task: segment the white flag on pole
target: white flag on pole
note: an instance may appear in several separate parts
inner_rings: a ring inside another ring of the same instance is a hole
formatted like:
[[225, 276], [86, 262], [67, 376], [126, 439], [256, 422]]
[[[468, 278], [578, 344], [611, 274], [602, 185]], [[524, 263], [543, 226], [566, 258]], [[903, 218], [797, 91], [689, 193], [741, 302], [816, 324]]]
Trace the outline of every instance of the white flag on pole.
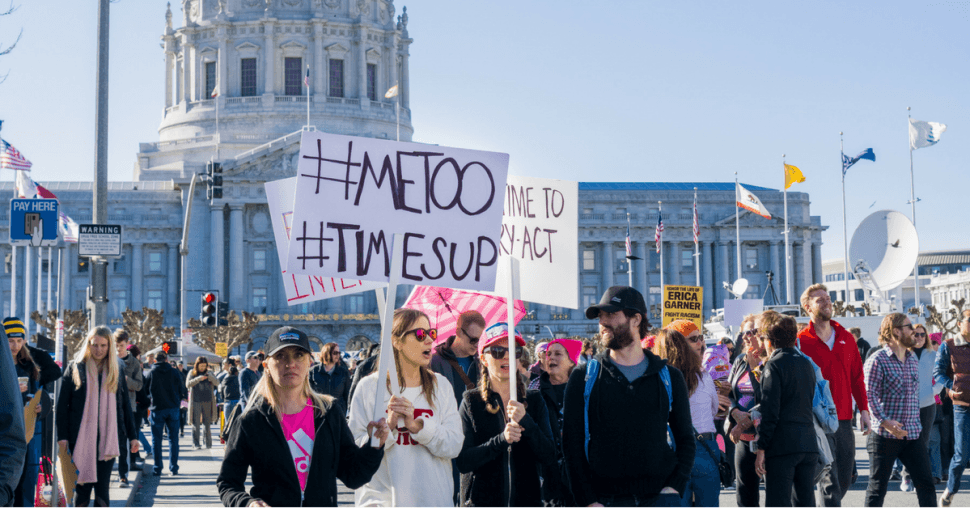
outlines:
[[393, 87], [389, 88], [385, 94], [385, 98], [392, 98], [398, 95], [399, 91], [398, 85], [394, 85]]
[[910, 144], [912, 149], [916, 149], [931, 146], [939, 142], [941, 135], [946, 129], [946, 125], [941, 123], [920, 121], [909, 119], [909, 130]]
[[771, 214], [756, 196], [738, 183], [736, 185], [736, 196], [737, 206], [759, 215], [767, 219], [771, 219]]

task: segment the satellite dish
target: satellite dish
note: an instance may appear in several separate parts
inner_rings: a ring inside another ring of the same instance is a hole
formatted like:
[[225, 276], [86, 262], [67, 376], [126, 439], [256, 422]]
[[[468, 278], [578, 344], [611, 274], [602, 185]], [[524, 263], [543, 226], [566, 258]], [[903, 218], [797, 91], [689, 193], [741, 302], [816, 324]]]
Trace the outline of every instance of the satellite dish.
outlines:
[[739, 296], [743, 294], [747, 289], [749, 285], [748, 279], [741, 278], [734, 282], [732, 289], [732, 293]]
[[888, 291], [898, 287], [911, 276], [917, 260], [919, 250], [918, 235], [915, 226], [903, 213], [890, 210], [881, 210], [866, 217], [853, 234], [849, 250], [849, 264], [858, 276], [861, 268], [868, 272], [868, 276], [880, 291]]

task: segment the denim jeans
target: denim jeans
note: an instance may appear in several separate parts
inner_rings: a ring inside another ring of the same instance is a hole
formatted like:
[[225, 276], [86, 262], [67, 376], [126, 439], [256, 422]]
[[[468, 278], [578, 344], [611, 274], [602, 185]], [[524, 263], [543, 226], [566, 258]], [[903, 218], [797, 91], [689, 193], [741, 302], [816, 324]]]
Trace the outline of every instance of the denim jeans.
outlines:
[[947, 483], [947, 488], [950, 493], [955, 493], [959, 491], [961, 480], [968, 458], [970, 458], [970, 407], [953, 405], [954, 429], [954, 452], [949, 467], [949, 477]]
[[932, 474], [934, 478], [942, 478], [941, 442], [941, 423], [934, 423], [929, 434], [928, 449], [930, 459]]
[[225, 401], [225, 405], [224, 414], [227, 420], [231, 414], [234, 407], [240, 403], [240, 399], [229, 399]]
[[150, 417], [153, 441], [153, 456], [154, 460], [153, 471], [155, 475], [160, 475], [163, 468], [162, 449], [163, 429], [167, 428], [168, 432], [170, 451], [170, 463], [169, 468], [171, 472], [178, 473], [178, 458], [179, 454], [178, 433], [180, 413], [179, 407], [157, 411], [153, 411]]
[[[719, 506], [719, 497], [721, 485], [718, 464], [715, 460], [720, 458], [720, 450], [715, 439], [707, 439], [696, 443], [694, 464], [684, 493], [681, 499], [681, 506], [688, 507], [692, 506], [715, 507]], [[710, 450], [710, 454], [705, 447], [705, 443]]]

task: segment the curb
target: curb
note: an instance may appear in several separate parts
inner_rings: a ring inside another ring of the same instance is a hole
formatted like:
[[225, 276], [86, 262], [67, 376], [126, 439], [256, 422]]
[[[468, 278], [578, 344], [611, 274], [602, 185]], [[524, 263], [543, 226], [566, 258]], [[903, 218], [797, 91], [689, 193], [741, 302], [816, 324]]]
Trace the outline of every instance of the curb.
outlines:
[[140, 492], [141, 488], [144, 470], [145, 466], [143, 464], [142, 470], [138, 471], [136, 475], [132, 481], [130, 491], [125, 504], [126, 507], [139, 506], [134, 504], [133, 504], [135, 499]]

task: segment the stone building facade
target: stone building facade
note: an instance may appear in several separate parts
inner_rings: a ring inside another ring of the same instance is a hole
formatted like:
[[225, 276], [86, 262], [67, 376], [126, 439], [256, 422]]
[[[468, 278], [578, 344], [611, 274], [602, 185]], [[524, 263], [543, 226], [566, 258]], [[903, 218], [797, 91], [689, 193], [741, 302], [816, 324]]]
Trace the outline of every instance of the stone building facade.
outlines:
[[[171, 9], [166, 15], [162, 45], [165, 58], [165, 105], [157, 142], [142, 143], [134, 160], [133, 181], [109, 183], [109, 222], [124, 225], [123, 257], [109, 261], [108, 320], [117, 326], [123, 309], [149, 307], [165, 310], [167, 324], [178, 326], [183, 288], [186, 318], [198, 316], [202, 293], [216, 290], [231, 309], [255, 312], [262, 318], [251, 347], [259, 347], [275, 328], [288, 323], [303, 327], [317, 344], [379, 338], [376, 299], [371, 292], [291, 306], [287, 305], [263, 183], [295, 175], [301, 129], [313, 128], [333, 133], [410, 141], [412, 137], [408, 60], [410, 43], [406, 7], [398, 16], [391, 0], [181, 0], [181, 28], [174, 28]], [[749, 185], [775, 216], [772, 220], [741, 212], [742, 270], [737, 273], [734, 188], [732, 183], [584, 183], [580, 184], [579, 255], [579, 290], [581, 307], [597, 301], [606, 287], [628, 282], [624, 245], [627, 213], [631, 214], [634, 255], [633, 282], [655, 306], [659, 304], [659, 261], [654, 241], [658, 202], [663, 200], [665, 283], [694, 284], [696, 262], [700, 263], [706, 315], [728, 296], [721, 285], [742, 275], [752, 281], [746, 296], [761, 297], [767, 286], [765, 272], [775, 272], [775, 291], [785, 298], [781, 192]], [[794, 294], [821, 277], [821, 221], [810, 214], [808, 194], [795, 192], [788, 195], [793, 254]], [[522, 328], [527, 335], [592, 335], [597, 327], [578, 310], [532, 305]], [[60, 249], [65, 259], [64, 309], [84, 309], [90, 280], [88, 259], [79, 257], [74, 243]], [[0, 279], [5, 314], [24, 314], [24, 248], [12, 257], [9, 245], [0, 247], [7, 261]], [[92, 184], [87, 182], [40, 182], [59, 197], [62, 208], [80, 224], [91, 221]], [[212, 160], [222, 163], [224, 182], [223, 198], [208, 200], [204, 183], [189, 195], [189, 182]], [[699, 261], [694, 257], [691, 231], [693, 188], [697, 186], [700, 215]], [[191, 201], [187, 257], [180, 256], [183, 221]], [[11, 273], [18, 273], [17, 303], [12, 306]], [[0, 195], [12, 197], [13, 183], [2, 183]], [[384, 91], [397, 84], [399, 96], [385, 100]], [[41, 307], [47, 299], [46, 281], [41, 288]], [[407, 287], [396, 296], [399, 304], [407, 297]]]

